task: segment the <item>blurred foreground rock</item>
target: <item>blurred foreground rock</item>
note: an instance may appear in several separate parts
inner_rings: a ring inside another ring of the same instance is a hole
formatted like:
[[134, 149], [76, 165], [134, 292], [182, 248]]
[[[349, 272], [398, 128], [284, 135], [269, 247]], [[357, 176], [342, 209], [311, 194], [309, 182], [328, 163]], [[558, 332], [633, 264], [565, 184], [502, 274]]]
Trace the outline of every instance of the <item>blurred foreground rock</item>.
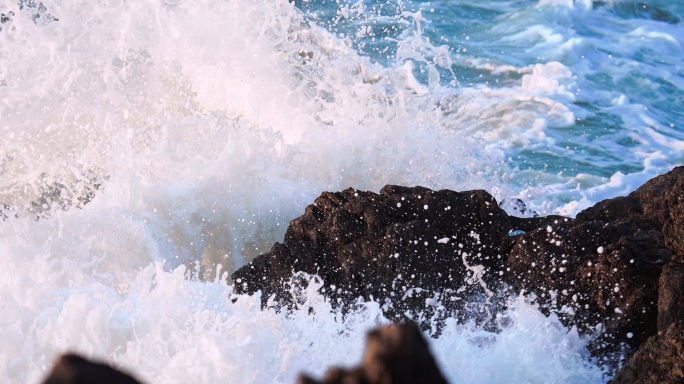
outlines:
[[428, 345], [415, 323], [393, 325], [376, 329], [368, 333], [366, 349], [361, 363], [358, 367], [350, 369], [334, 368], [329, 370], [320, 382], [305, 375], [300, 376], [297, 384], [412, 384], [416, 383], [427, 384], [443, 384], [447, 383], [436, 364]]
[[[302, 374], [297, 381], [300, 384], [447, 384], [430, 352], [428, 344], [415, 323], [406, 323], [378, 328], [369, 332], [367, 336], [367, 343], [362, 363], [358, 367], [351, 369], [333, 368], [328, 371], [321, 382]], [[105, 364], [93, 362], [73, 354], [65, 354], [58, 361], [42, 384], [141, 384], [136, 379]]]
[[91, 361], [74, 354], [65, 354], [59, 358], [49, 375], [43, 382], [43, 384], [139, 384], [141, 383], [131, 376], [116, 369], [108, 365]]

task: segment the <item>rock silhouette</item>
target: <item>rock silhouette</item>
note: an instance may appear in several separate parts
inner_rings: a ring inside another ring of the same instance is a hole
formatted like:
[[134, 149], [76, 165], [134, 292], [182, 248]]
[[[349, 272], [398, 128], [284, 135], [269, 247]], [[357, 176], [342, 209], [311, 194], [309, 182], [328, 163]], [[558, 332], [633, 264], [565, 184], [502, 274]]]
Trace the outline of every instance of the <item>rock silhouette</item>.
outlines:
[[334, 368], [329, 370], [320, 382], [305, 375], [300, 376], [297, 384], [411, 384], [415, 383], [430, 384], [443, 384], [447, 383], [436, 364], [427, 344], [415, 322], [405, 324], [397, 324], [372, 330], [367, 336], [367, 344], [362, 363], [358, 367], [351, 369]]
[[139, 384], [141, 383], [128, 374], [122, 372], [106, 364], [92, 361], [75, 354], [65, 354], [58, 359], [51, 371], [43, 382], [43, 384]]

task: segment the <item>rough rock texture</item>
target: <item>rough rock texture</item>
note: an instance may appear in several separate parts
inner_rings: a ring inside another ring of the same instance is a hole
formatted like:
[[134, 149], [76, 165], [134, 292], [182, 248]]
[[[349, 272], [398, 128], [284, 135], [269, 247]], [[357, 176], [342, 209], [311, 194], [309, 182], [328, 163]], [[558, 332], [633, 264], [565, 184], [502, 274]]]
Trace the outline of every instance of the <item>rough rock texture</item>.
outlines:
[[[498, 206], [494, 198], [485, 191], [454, 192], [446, 190], [434, 191], [420, 187], [385, 186], [379, 194], [350, 189], [337, 193], [324, 193], [306, 208], [305, 214], [291, 222], [282, 245], [276, 242], [270, 253], [260, 256], [233, 274], [232, 278], [238, 293], [252, 293], [261, 289], [263, 305], [292, 303], [292, 299], [285, 284], [298, 271], [319, 275], [325, 283], [325, 293], [336, 303], [349, 303], [360, 297], [384, 303], [385, 314], [391, 318], [403, 318], [407, 311], [444, 311], [454, 316], [454, 311], [463, 311], [461, 303], [481, 301], [485, 302], [501, 285], [498, 273], [502, 269], [509, 246], [508, 232], [511, 228], [508, 215]], [[433, 298], [442, 298], [440, 308], [431, 308], [425, 301]]]
[[662, 334], [649, 338], [624, 365], [610, 383], [614, 384], [665, 384], [684, 383], [684, 324], [671, 324]]
[[505, 278], [512, 284], [516, 292], [523, 290], [535, 292], [543, 310], [549, 312], [554, 309], [566, 325], [576, 325], [581, 333], [595, 333], [598, 323], [604, 333], [592, 342], [591, 349], [604, 355], [609, 352], [621, 353], [619, 345], [624, 342], [629, 349], [635, 348], [656, 332], [659, 278], [663, 265], [670, 260], [671, 251], [664, 246], [663, 236], [648, 221], [636, 220], [614, 223], [590, 222], [565, 219], [540, 229], [519, 236], [508, 258]]
[[438, 368], [426, 342], [416, 324], [409, 323], [381, 328], [371, 331], [367, 337], [367, 346], [362, 363], [356, 368], [348, 370], [337, 368], [333, 368], [326, 373], [322, 381], [317, 381], [304, 375], [300, 376], [298, 384], [412, 384], [416, 383], [427, 384], [446, 384], [447, 382]]
[[108, 365], [87, 360], [77, 355], [71, 354], [65, 354], [59, 358], [52, 370], [43, 382], [43, 384], [141, 384], [131, 376], [115, 369]]
[[659, 230], [663, 233], [666, 246], [675, 252], [677, 260], [684, 263], [684, 167], [677, 167], [665, 174], [655, 177], [627, 196], [602, 201], [577, 215], [577, 219], [589, 221], [613, 222], [630, 218], [642, 218], [649, 221]]
[[[296, 271], [320, 275], [325, 283], [323, 292], [334, 303], [353, 303], [357, 297], [377, 300], [389, 318], [414, 318], [425, 328], [431, 315], [452, 316], [462, 320], [474, 319], [485, 324], [502, 305], [494, 293], [523, 291], [535, 295], [543, 311], [557, 313], [564, 324], [577, 326], [582, 334], [595, 336], [589, 345], [591, 352], [613, 367], [623, 358], [628, 358], [639, 348], [654, 348], [659, 345], [681, 348], [680, 328], [684, 322], [684, 167], [677, 167], [670, 172], [652, 179], [628, 196], [603, 201], [577, 215], [575, 220], [557, 216], [525, 218], [510, 217], [498, 207], [492, 196], [483, 191], [458, 192], [387, 186], [378, 194], [350, 189], [337, 193], [325, 193], [306, 209], [305, 214], [291, 223], [283, 242], [232, 275], [237, 293], [263, 292], [262, 304], [280, 306], [296, 305], [297, 299], [291, 295], [287, 283]], [[647, 358], [655, 365], [668, 366], [670, 356], [640, 350], [624, 367]], [[620, 376], [621, 383], [638, 382], [635, 375]]]
[[663, 268], [660, 278], [658, 305], [657, 327], [659, 332], [665, 331], [671, 324], [676, 323], [684, 324], [684, 263], [675, 262], [671, 262]]
[[[463, 320], [475, 320], [487, 325], [499, 303], [493, 292], [533, 293], [543, 312], [557, 314], [566, 325], [576, 325], [581, 333], [596, 336], [588, 346], [594, 354], [613, 366], [623, 357], [628, 358], [611, 383], [684, 383], [684, 167], [680, 167], [651, 180], [626, 197], [605, 200], [579, 214], [576, 220], [556, 216], [525, 218], [509, 217], [485, 191], [459, 192], [388, 186], [378, 194], [350, 189], [337, 193], [325, 193], [288, 227], [284, 242], [234, 273], [232, 277], [237, 294], [262, 291], [262, 306], [289, 306], [301, 303], [288, 284], [298, 271], [319, 275], [326, 282], [321, 291], [341, 307], [360, 297], [380, 302], [389, 318], [416, 317], [424, 328], [432, 315], [453, 316]], [[369, 333], [368, 346], [362, 365], [350, 370], [332, 369], [326, 375], [321, 383], [445, 383], [415, 323], [381, 329]], [[45, 383], [138, 383], [134, 379], [105, 365], [92, 363], [71, 354], [61, 358]], [[302, 375], [300, 384], [319, 383]], [[467, 305], [481, 303], [475, 311]]]

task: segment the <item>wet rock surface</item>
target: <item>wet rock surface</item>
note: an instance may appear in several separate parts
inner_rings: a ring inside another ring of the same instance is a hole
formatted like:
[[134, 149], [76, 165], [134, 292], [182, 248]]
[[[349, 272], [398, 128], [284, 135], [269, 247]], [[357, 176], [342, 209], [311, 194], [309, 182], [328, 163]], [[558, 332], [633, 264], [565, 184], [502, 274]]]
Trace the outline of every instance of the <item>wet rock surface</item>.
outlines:
[[[624, 357], [629, 358], [613, 381], [621, 383], [666, 383], [683, 382], [681, 371], [684, 361], [679, 353], [684, 348], [681, 327], [684, 323], [684, 200], [684, 167], [676, 167], [670, 172], [650, 180], [628, 196], [605, 200], [578, 214], [576, 220], [561, 220], [559, 224], [527, 233], [518, 238], [508, 257], [506, 279], [515, 288], [535, 292], [543, 310], [556, 312], [565, 324], [578, 326], [581, 332], [595, 336], [588, 346], [595, 355], [612, 366]], [[590, 329], [598, 324], [602, 332]]]
[[659, 278], [664, 264], [670, 260], [672, 252], [665, 247], [663, 236], [648, 222], [636, 220], [616, 223], [591, 222], [565, 219], [519, 236], [508, 257], [505, 279], [510, 282], [516, 292], [524, 290], [534, 292], [544, 313], [556, 312], [564, 324], [577, 326], [580, 333], [597, 335], [588, 347], [600, 356], [609, 360], [615, 360], [624, 352], [635, 348], [656, 332]]
[[297, 384], [383, 384], [387, 383], [402, 384], [422, 383], [427, 384], [443, 384], [447, 383], [436, 364], [428, 345], [415, 323], [398, 324], [373, 330], [367, 336], [367, 344], [362, 362], [358, 367], [351, 369], [334, 368], [329, 370], [320, 382], [305, 375], [300, 376]]
[[673, 251], [680, 262], [684, 262], [684, 167], [677, 167], [665, 174], [655, 177], [627, 196], [602, 201], [578, 214], [577, 219], [588, 221], [613, 222], [633, 218], [643, 219], [652, 223], [654, 227], [663, 233], [665, 240], [665, 245]]
[[684, 263], [672, 262], [664, 267], [660, 277], [659, 288], [657, 328], [659, 332], [665, 331], [671, 324], [678, 323], [684, 323]]
[[665, 384], [684, 383], [684, 325], [680, 324], [672, 324], [662, 333], [651, 337], [637, 350], [631, 358], [627, 360], [621, 369], [610, 383], [615, 384], [630, 384], [634, 383], [645, 384]]
[[[647, 343], [682, 343], [669, 328], [684, 322], [684, 167], [677, 167], [667, 174], [654, 178], [628, 196], [603, 201], [580, 213], [573, 219], [558, 216], [522, 218], [508, 215], [486, 191], [432, 191], [427, 188], [387, 186], [378, 194], [350, 189], [336, 193], [326, 192], [307, 208], [305, 214], [292, 222], [282, 243], [236, 272], [232, 277], [237, 293], [262, 292], [262, 306], [286, 307], [298, 304], [289, 284], [293, 275], [300, 271], [319, 276], [324, 282], [321, 292], [335, 304], [353, 303], [358, 297], [378, 301], [389, 319], [415, 319], [424, 330], [439, 316], [488, 323], [504, 306], [506, 294], [530, 293], [545, 314], [555, 313], [566, 326], [576, 326], [581, 334], [592, 337], [588, 346], [593, 355], [614, 368]], [[664, 337], [666, 331], [675, 336]]]
[[[577, 220], [558, 216], [521, 218], [507, 215], [496, 203], [493, 197], [484, 191], [459, 192], [388, 186], [378, 194], [350, 189], [337, 193], [324, 193], [288, 228], [284, 242], [232, 274], [235, 290], [239, 293], [263, 292], [262, 305], [284, 309], [301, 304], [294, 288], [297, 279], [317, 274], [325, 282], [320, 291], [341, 308], [359, 298], [378, 300], [388, 318], [417, 318], [424, 330], [435, 317], [451, 316], [463, 320], [477, 320], [486, 326], [506, 294], [530, 293], [543, 312], [556, 314], [565, 325], [577, 327], [580, 333], [593, 337], [588, 349], [610, 367], [616, 367], [623, 358], [627, 358], [610, 383], [684, 383], [684, 167], [678, 167], [666, 174], [653, 179], [628, 196], [603, 201], [577, 215]], [[303, 384], [324, 383], [445, 383], [416, 324], [409, 323], [371, 331], [362, 365], [352, 369], [332, 368], [320, 382], [303, 375], [298, 381]], [[106, 365], [90, 362], [73, 354], [63, 356], [43, 383], [138, 383], [135, 379]], [[479, 301], [481, 305], [473, 311], [464, 304]]]
[[[420, 187], [385, 186], [379, 194], [351, 189], [336, 193], [324, 193], [306, 208], [305, 214], [291, 222], [282, 244], [276, 243], [268, 254], [262, 255], [233, 274], [232, 278], [237, 293], [253, 293], [261, 289], [263, 306], [287, 306], [297, 303], [287, 283], [296, 271], [321, 276], [325, 285], [321, 291], [336, 305], [343, 306], [360, 298], [378, 301], [389, 319], [405, 319], [407, 314], [420, 312], [428, 317], [461, 316], [466, 312], [487, 322], [495, 303], [490, 297], [501, 288], [500, 272], [503, 268], [510, 243], [508, 234], [511, 229], [509, 217], [497, 204], [494, 198], [485, 191], [434, 191]], [[464, 303], [481, 303], [485, 307], [464, 308]], [[435, 307], [428, 305], [432, 300], [441, 304]]]

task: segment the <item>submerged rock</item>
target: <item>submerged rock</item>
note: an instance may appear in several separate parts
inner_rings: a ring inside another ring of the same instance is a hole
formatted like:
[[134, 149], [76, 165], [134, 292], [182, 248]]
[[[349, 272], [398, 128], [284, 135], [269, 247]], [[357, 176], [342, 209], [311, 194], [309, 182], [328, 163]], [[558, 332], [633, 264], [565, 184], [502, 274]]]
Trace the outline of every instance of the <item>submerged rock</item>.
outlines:
[[660, 21], [672, 24], [678, 24], [681, 18], [664, 8], [660, 8], [656, 5], [643, 1], [639, 2], [635, 1], [624, 2], [606, 1], [599, 1], [593, 0], [593, 6], [595, 9], [605, 7], [611, 12], [622, 18], [629, 19], [633, 18]]
[[141, 383], [131, 376], [116, 369], [106, 364], [91, 361], [74, 354], [65, 354], [59, 358], [52, 370], [43, 382], [43, 384], [139, 384]]
[[351, 369], [334, 368], [329, 370], [320, 382], [305, 375], [300, 376], [297, 384], [411, 384], [415, 383], [430, 384], [446, 384], [447, 382], [438, 368], [426, 342], [416, 324], [412, 323], [398, 324], [373, 330], [367, 336], [367, 344], [362, 363], [358, 367]]

